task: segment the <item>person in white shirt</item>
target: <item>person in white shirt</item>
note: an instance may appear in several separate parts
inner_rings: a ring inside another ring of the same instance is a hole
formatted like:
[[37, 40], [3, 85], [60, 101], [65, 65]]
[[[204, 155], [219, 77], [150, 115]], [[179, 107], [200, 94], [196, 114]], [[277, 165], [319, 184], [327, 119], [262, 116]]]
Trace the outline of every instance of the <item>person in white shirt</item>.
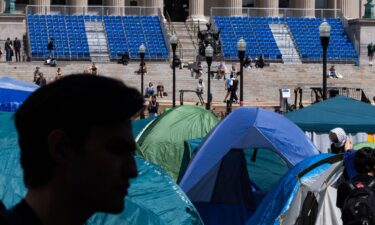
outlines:
[[217, 78], [219, 79], [223, 78], [225, 81], [226, 75], [225, 77], [227, 70], [227, 68], [224, 61], [221, 61], [218, 67], [217, 72]]
[[201, 92], [199, 93], [203, 94], [204, 88], [205, 86], [202, 78], [201, 77], [198, 81], [197, 88], [196, 87], [197, 92]]

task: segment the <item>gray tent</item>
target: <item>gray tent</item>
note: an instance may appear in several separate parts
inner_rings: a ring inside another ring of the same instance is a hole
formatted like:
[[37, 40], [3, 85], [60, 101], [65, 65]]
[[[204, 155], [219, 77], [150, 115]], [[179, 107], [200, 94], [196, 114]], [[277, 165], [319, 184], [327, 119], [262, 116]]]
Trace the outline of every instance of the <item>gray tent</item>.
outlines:
[[284, 176], [280, 180], [273, 191], [268, 193], [252, 217], [248, 220], [247, 225], [270, 225], [268, 224], [281, 225], [311, 224], [318, 225], [342, 225], [340, 209], [336, 207], [337, 187], [341, 180], [340, 178], [344, 170], [343, 161], [343, 155], [322, 154], [310, 157], [300, 163], [294, 167]]

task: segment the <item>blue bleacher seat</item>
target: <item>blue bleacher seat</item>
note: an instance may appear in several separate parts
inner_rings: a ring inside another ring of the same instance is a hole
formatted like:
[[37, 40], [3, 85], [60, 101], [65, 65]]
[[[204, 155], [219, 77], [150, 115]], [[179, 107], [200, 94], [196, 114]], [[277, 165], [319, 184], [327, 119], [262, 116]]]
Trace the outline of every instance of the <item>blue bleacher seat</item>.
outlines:
[[88, 44], [84, 26], [84, 16], [53, 15], [34, 15], [28, 14], [28, 26], [30, 38], [30, 42], [32, 57], [48, 57], [50, 53], [47, 48], [48, 38], [54, 38], [55, 46], [56, 47], [55, 54], [57, 58], [69, 58], [70, 56], [80, 58], [87, 57], [85, 48], [86, 46], [88, 49]]
[[[118, 58], [120, 53], [127, 51], [132, 58], [139, 58], [138, 49], [141, 44], [146, 45], [146, 51], [145, 58], [168, 58], [168, 51], [166, 47], [162, 31], [158, 17], [152, 16], [104, 16], [104, 22], [111, 58]], [[158, 55], [153, 53], [160, 46], [164, 50]], [[155, 42], [155, 40], [160, 40], [160, 42]], [[152, 24], [148, 21], [154, 22]]]
[[[319, 31], [319, 26], [322, 22], [322, 18], [287, 18], [287, 22], [291, 32], [296, 44], [296, 46], [299, 50], [303, 59], [314, 60], [320, 60], [322, 53], [320, 42]], [[329, 60], [346, 60], [348, 59], [353, 60], [358, 57], [355, 51], [353, 45], [346, 34], [342, 24], [339, 18], [327, 18], [327, 22], [331, 25], [331, 36], [327, 54]], [[345, 53], [349, 51], [355, 53], [352, 57], [346, 57], [349, 56]]]

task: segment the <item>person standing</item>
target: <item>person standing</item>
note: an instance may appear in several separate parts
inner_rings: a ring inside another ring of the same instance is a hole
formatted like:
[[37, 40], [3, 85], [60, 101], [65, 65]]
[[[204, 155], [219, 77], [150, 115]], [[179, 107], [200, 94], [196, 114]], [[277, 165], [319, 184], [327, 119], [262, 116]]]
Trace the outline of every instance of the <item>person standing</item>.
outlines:
[[198, 81], [197, 87], [196, 90], [198, 93], [203, 94], [204, 88], [205, 86], [202, 78], [201, 77]]
[[16, 62], [20, 62], [21, 60], [20, 51], [21, 47], [21, 43], [20, 40], [17, 39], [17, 36], [13, 42], [15, 55], [16, 57]]
[[6, 61], [9, 62], [11, 58], [11, 43], [10, 38], [6, 38], [8, 39], [6, 40], [4, 48], [6, 52]]
[[372, 42], [367, 46], [368, 52], [369, 62], [369, 66], [372, 66], [373, 62], [372, 63], [375, 49], [375, 46], [373, 42]]
[[55, 48], [54, 44], [54, 40], [55, 39], [51, 38], [48, 43], [47, 47], [50, 53], [50, 56], [53, 57], [54, 57], [54, 46]]
[[238, 97], [236, 93], [238, 88], [238, 81], [237, 76], [233, 76], [233, 74], [231, 74], [230, 77], [231, 77], [230, 90], [230, 101], [232, 102], [239, 103], [238, 101]]
[[9, 45], [10, 50], [9, 61], [12, 62], [12, 58], [14, 55], [14, 48], [11, 41]]

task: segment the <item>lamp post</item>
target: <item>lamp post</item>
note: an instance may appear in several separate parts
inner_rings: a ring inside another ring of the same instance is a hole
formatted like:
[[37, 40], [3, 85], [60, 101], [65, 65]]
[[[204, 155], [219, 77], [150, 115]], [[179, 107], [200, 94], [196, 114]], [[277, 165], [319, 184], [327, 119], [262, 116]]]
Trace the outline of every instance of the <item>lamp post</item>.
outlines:
[[[140, 67], [141, 71], [141, 94], [143, 98], [144, 95], [144, 90], [143, 92], [144, 84], [144, 69], [143, 71], [144, 60], [146, 48], [142, 43], [139, 47], [139, 53], [141, 60], [141, 69]], [[146, 117], [145, 116], [143, 110], [142, 111], [140, 115], [141, 120], [142, 119]]]
[[173, 80], [173, 92], [172, 96], [173, 107], [177, 106], [176, 105], [175, 100], [175, 95], [176, 77], [175, 65], [176, 57], [176, 52], [177, 44], [178, 40], [176, 35], [174, 33], [170, 39], [170, 43], [172, 48], [173, 55], [172, 60]]
[[247, 44], [245, 40], [241, 37], [239, 41], [237, 43], [238, 56], [240, 60], [240, 106], [243, 106], [243, 78], [244, 80], [243, 71], [243, 63], [245, 55], [246, 49]]
[[208, 67], [208, 78], [207, 82], [208, 86], [207, 93], [207, 100], [206, 109], [209, 110], [210, 110], [211, 100], [212, 100], [211, 97], [211, 69], [212, 59], [214, 51], [211, 45], [210, 44], [206, 47], [205, 52], [206, 60]]
[[329, 24], [328, 24], [326, 20], [324, 20], [319, 27], [319, 31], [320, 35], [321, 43], [323, 51], [323, 100], [326, 100], [327, 98], [327, 49], [329, 44], [331, 28]]

